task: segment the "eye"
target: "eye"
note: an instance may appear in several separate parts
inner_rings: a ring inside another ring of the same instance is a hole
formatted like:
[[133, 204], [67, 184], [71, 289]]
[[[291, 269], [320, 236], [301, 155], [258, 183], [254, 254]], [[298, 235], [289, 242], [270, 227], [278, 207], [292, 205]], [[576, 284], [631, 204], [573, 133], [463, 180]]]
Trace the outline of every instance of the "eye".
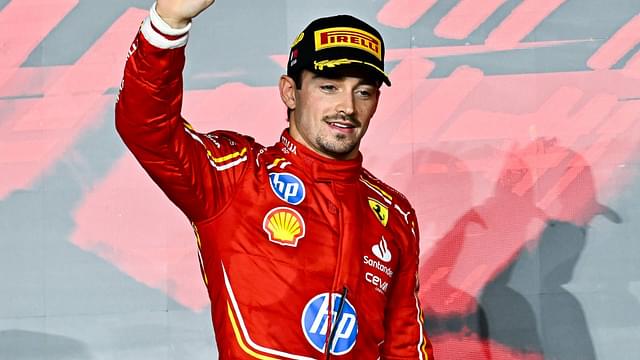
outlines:
[[361, 97], [362, 98], [369, 98], [373, 96], [374, 92], [373, 90], [366, 88], [358, 88], [355, 92], [357, 96]]
[[335, 85], [331, 84], [324, 84], [320, 86], [320, 89], [325, 92], [333, 92], [337, 91], [337, 87]]

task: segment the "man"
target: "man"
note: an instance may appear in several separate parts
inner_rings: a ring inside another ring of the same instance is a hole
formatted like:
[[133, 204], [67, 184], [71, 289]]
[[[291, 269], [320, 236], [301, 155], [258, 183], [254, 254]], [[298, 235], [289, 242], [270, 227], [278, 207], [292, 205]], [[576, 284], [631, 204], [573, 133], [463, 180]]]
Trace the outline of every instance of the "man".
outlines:
[[211, 0], [157, 0], [131, 48], [116, 109], [116, 126], [124, 141], [155, 182], [191, 221], [196, 232], [203, 277], [211, 300], [213, 322], [220, 359], [312, 359], [336, 357], [348, 359], [431, 359], [431, 346], [424, 333], [422, 315], [417, 298], [418, 238], [415, 214], [406, 199], [363, 169], [359, 145], [377, 106], [382, 83], [391, 84], [383, 69], [384, 44], [377, 30], [348, 15], [314, 20], [292, 45], [287, 74], [279, 80], [280, 95], [289, 113], [289, 125], [276, 145], [264, 148], [251, 138], [228, 131], [198, 133], [180, 116], [185, 45], [192, 18], [212, 4]]

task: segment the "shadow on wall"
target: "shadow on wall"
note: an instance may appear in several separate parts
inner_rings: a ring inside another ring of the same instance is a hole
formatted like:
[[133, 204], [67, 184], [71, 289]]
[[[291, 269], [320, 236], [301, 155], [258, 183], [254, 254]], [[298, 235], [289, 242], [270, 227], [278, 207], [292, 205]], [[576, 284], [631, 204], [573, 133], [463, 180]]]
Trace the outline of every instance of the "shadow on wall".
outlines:
[[[541, 223], [544, 213], [534, 205], [531, 193], [518, 191], [519, 187], [532, 182], [529, 170], [520, 157], [513, 153], [508, 153], [503, 170], [494, 185], [494, 193], [483, 204], [468, 209], [436, 244], [421, 268], [421, 299], [426, 312], [428, 332], [432, 335], [437, 356], [446, 358], [485, 359], [541, 359], [540, 347], [535, 339], [523, 334], [515, 335], [517, 342], [503, 342], [493, 337], [491, 325], [478, 302], [479, 296], [488, 283], [506, 269], [524, 243], [529, 225], [536, 220]], [[525, 323], [536, 334], [536, 321], [530, 306], [523, 298], [511, 295], [510, 304], [518, 309], [520, 324]], [[471, 194], [471, 190], [459, 189], [450, 189], [444, 192], [432, 189], [435, 193], [446, 194], [452, 191], [460, 191]], [[484, 148], [481, 153], [491, 156], [500, 155], [498, 151]]]
[[43, 333], [19, 330], [4, 330], [0, 332], [0, 346], [3, 356], [8, 355], [6, 359], [19, 360], [41, 359], [44, 355], [47, 358], [59, 360], [82, 360], [93, 359], [86, 344], [74, 339], [62, 336]]
[[[506, 154], [503, 168], [495, 184], [493, 196], [465, 212], [435, 245], [422, 264], [420, 271], [421, 299], [425, 312], [427, 330], [431, 336], [437, 356], [445, 358], [486, 359], [595, 359], [594, 349], [582, 307], [574, 295], [562, 287], [573, 278], [573, 271], [586, 243], [587, 225], [599, 213], [617, 224], [622, 220], [613, 210], [597, 202], [591, 169], [582, 156], [571, 150], [557, 145], [555, 140], [539, 139], [524, 147]], [[436, 189], [417, 179], [409, 187], [421, 200], [420, 189], [445, 196], [455, 189]], [[415, 167], [424, 166], [420, 161], [432, 157], [417, 158]], [[448, 162], [460, 162], [452, 157], [440, 156]], [[472, 193], [466, 189], [459, 189], [463, 193]], [[419, 171], [414, 177], [421, 178]]]
[[[479, 306], [486, 320], [488, 336], [501, 343], [526, 351], [540, 351], [545, 359], [580, 360], [596, 359], [593, 343], [582, 307], [575, 295], [563, 288], [572, 281], [575, 267], [585, 247], [588, 225], [596, 215], [601, 215], [615, 223], [621, 223], [621, 218], [613, 210], [597, 202], [592, 172], [583, 157], [571, 150], [558, 147], [553, 144], [555, 154], [562, 155], [557, 165], [546, 170], [536, 182], [535, 188], [542, 200], [551, 193], [556, 206], [546, 205], [545, 210], [552, 218], [547, 220], [539, 238], [522, 249], [517, 258], [505, 271], [485, 286], [479, 299]], [[513, 289], [509, 284], [520, 289], [521, 293]], [[526, 306], [530, 303], [535, 304], [533, 308]], [[535, 318], [539, 321], [536, 329]]]

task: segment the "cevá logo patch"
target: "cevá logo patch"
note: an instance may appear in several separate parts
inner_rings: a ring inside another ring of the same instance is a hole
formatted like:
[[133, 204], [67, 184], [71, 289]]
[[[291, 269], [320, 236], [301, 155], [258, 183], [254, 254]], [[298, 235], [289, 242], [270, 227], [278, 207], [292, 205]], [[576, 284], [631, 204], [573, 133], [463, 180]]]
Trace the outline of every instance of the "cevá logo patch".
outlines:
[[330, 353], [337, 356], [345, 354], [352, 350], [356, 342], [358, 327], [357, 317], [355, 309], [349, 301], [345, 298], [341, 314], [338, 315], [338, 310], [343, 299], [341, 294], [333, 293], [322, 293], [312, 298], [305, 306], [301, 319], [302, 327], [305, 337], [314, 348], [321, 353], [325, 353], [325, 346], [327, 339], [330, 335], [329, 322], [329, 300], [331, 297], [331, 326], [335, 328], [335, 333], [332, 344], [330, 346]]
[[277, 197], [286, 202], [293, 205], [298, 205], [305, 199], [305, 188], [303, 182], [295, 175], [288, 173], [270, 173], [269, 176], [270, 184], [273, 191]]

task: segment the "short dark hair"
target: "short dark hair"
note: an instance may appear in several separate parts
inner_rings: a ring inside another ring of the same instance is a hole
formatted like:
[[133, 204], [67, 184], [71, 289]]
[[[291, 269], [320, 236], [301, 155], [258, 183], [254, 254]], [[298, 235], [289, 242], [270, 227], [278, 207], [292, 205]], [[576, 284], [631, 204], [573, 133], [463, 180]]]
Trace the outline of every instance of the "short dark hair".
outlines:
[[299, 90], [301, 89], [302, 85], [302, 71], [299, 71], [299, 72], [292, 74], [291, 77], [296, 85], [296, 89]]

